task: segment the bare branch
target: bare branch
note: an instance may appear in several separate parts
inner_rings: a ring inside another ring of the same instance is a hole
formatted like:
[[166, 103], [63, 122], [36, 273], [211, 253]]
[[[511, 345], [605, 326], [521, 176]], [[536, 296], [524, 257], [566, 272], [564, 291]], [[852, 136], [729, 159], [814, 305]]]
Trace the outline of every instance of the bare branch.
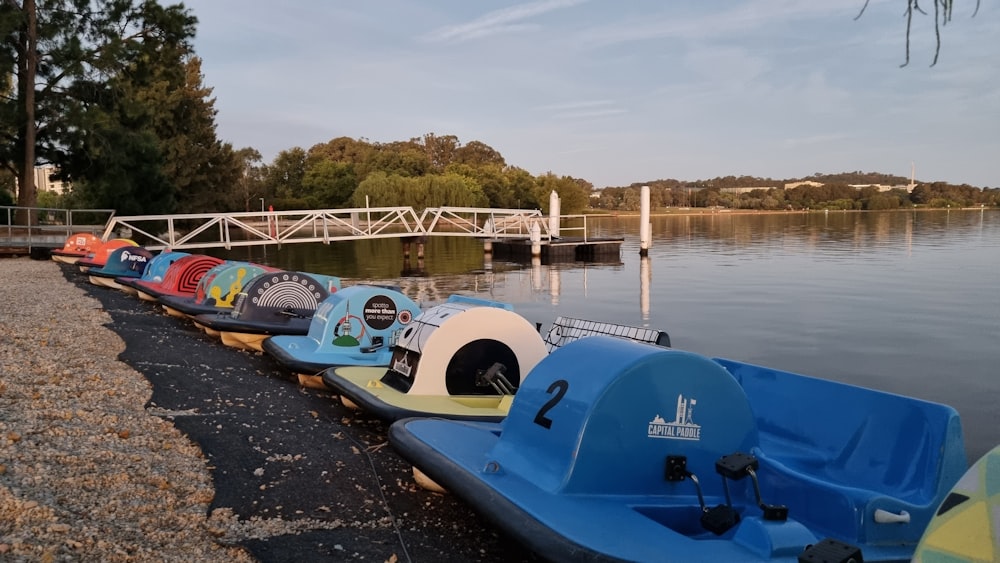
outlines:
[[908, 0], [908, 4], [906, 12], [907, 19], [905, 37], [905, 59], [904, 63], [900, 65], [901, 68], [907, 66], [910, 61], [910, 32], [912, 23], [913, 11], [916, 6], [916, 0]]
[[865, 0], [865, 1], [861, 9], [857, 15], [854, 19], [856, 21], [861, 18], [861, 17], [864, 13], [870, 2], [870, 0]]

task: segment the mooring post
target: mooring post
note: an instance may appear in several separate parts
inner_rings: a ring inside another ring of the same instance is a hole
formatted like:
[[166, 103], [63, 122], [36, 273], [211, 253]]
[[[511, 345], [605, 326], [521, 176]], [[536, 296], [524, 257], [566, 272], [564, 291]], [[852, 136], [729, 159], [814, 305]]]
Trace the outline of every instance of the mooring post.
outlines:
[[554, 189], [550, 194], [549, 211], [549, 233], [552, 238], [558, 238], [560, 235], [560, 200], [557, 193]]
[[648, 185], [642, 185], [640, 193], [640, 223], [639, 227], [640, 247], [640, 256], [648, 256], [651, 232], [650, 217], [650, 189]]
[[539, 225], [537, 222], [533, 222], [530, 229], [531, 257], [541, 257], [541, 230]]

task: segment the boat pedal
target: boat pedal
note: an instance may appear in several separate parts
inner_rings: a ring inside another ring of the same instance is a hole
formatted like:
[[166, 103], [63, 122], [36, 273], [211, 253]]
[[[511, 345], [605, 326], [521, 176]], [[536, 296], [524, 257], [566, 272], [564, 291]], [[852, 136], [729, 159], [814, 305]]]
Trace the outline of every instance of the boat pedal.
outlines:
[[798, 556], [798, 563], [863, 563], [863, 556], [860, 548], [831, 538], [826, 538], [816, 544], [810, 545]]
[[739, 513], [729, 503], [725, 505], [718, 505], [712, 508], [706, 507], [700, 484], [696, 475], [686, 469], [686, 456], [667, 455], [665, 470], [665, 480], [669, 482], [677, 482], [690, 479], [695, 487], [701, 511], [700, 522], [703, 528], [717, 535], [721, 535], [736, 525], [740, 519]]
[[700, 519], [702, 527], [716, 535], [722, 535], [740, 522], [740, 515], [732, 506], [720, 504], [704, 512]]
[[384, 345], [384, 340], [382, 336], [376, 336], [372, 337], [370, 346], [361, 348], [360, 352], [367, 354], [376, 352], [381, 349]]
[[756, 471], [759, 467], [759, 460], [754, 456], [740, 451], [723, 457], [716, 462], [716, 470], [723, 478], [723, 483], [726, 496], [727, 504], [731, 505], [728, 480], [738, 481], [747, 476], [751, 477], [756, 500], [763, 513], [764, 520], [775, 521], [785, 521], [788, 517], [788, 506], [767, 504], [762, 500]]
[[513, 395], [518, 388], [505, 377], [506, 366], [500, 362], [496, 362], [485, 371], [477, 371], [475, 383], [477, 387], [492, 387], [497, 394], [502, 395]]

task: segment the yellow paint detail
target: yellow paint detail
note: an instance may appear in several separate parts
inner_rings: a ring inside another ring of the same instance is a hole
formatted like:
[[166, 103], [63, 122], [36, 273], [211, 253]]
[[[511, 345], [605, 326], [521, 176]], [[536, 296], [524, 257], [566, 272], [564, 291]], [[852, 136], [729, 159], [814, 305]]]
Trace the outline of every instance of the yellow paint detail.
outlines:
[[221, 294], [221, 289], [217, 286], [212, 287], [211, 293], [216, 302], [217, 306], [227, 308], [232, 308], [233, 302], [243, 286], [243, 280], [247, 273], [247, 268], [238, 268], [235, 280], [231, 285], [227, 294], [223, 297]]
[[990, 520], [986, 501], [979, 501], [959, 511], [951, 518], [944, 522], [925, 538], [925, 545], [956, 555], [968, 558], [974, 561], [994, 561], [994, 543], [991, 535]]
[[369, 380], [366, 384], [367, 389], [368, 388], [382, 388], [383, 386], [380, 381], [376, 380]]

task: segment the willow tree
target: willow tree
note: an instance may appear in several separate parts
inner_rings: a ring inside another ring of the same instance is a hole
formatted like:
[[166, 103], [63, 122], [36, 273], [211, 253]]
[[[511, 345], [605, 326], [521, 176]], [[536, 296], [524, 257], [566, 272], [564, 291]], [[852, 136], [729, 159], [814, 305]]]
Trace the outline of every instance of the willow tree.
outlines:
[[[930, 0], [933, 6], [935, 40], [936, 40], [934, 56], [930, 67], [936, 65], [941, 50], [941, 30], [952, 18], [954, 0]], [[910, 61], [910, 38], [914, 14], [928, 15], [926, 11], [920, 6], [919, 0], [906, 0], [906, 9], [904, 13], [906, 18], [906, 27], [905, 36], [906, 40], [905, 51], [905, 60], [901, 67], [907, 66]], [[865, 1], [856, 19], [860, 18], [868, 7], [870, 0]], [[980, 6], [980, 0], [976, 0], [972, 16], [976, 15]]]

